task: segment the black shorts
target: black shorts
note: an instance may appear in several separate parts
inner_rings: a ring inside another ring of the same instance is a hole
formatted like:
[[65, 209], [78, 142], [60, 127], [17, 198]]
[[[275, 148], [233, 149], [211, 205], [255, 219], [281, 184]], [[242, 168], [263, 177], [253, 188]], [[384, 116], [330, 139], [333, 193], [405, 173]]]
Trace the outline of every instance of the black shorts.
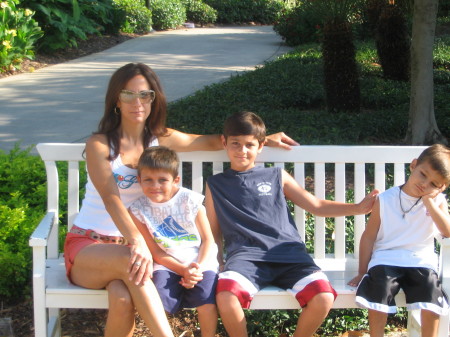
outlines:
[[395, 295], [402, 289], [404, 290], [408, 310], [419, 309], [429, 310], [439, 315], [446, 315], [448, 312], [448, 301], [447, 296], [443, 290], [438, 276], [434, 270], [426, 268], [412, 267], [402, 267], [382, 265], [378, 265], [371, 268], [363, 278], [358, 286], [356, 294], [356, 300], [357, 304], [365, 308], [371, 309], [387, 313], [395, 313], [397, 310], [395, 300]]

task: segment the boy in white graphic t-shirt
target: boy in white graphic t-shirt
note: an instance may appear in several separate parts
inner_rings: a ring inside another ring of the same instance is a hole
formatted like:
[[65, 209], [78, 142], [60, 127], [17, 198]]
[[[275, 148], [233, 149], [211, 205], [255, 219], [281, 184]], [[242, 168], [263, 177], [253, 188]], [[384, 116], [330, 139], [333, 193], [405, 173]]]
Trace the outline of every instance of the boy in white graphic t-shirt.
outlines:
[[153, 281], [159, 293], [166, 311], [172, 314], [184, 308], [197, 308], [202, 337], [214, 337], [217, 324], [217, 311], [215, 303], [215, 293], [218, 266], [217, 257], [217, 247], [214, 241], [203, 203], [204, 196], [188, 189], [178, 186], [180, 179], [178, 175], [179, 161], [177, 153], [165, 147], [159, 146], [146, 149], [141, 156], [138, 165], [138, 179], [145, 195], [133, 202], [129, 209], [132, 217], [136, 225], [142, 233], [152, 254], [154, 261]]
[[434, 237], [438, 234], [450, 237], [450, 219], [447, 202], [443, 192], [450, 184], [450, 149], [442, 145], [436, 144], [425, 149], [419, 157], [410, 164], [411, 175], [404, 185], [392, 187], [379, 195], [361, 239], [358, 275], [348, 283], [352, 286], [357, 286], [356, 301], [360, 306], [369, 309], [370, 337], [383, 337], [388, 313], [396, 313], [395, 296], [402, 287], [404, 291], [408, 310], [421, 309], [421, 322], [422, 336], [433, 337], [437, 336], [439, 316], [447, 314], [449, 309], [447, 297], [443, 290], [437, 274], [438, 260], [434, 250]]

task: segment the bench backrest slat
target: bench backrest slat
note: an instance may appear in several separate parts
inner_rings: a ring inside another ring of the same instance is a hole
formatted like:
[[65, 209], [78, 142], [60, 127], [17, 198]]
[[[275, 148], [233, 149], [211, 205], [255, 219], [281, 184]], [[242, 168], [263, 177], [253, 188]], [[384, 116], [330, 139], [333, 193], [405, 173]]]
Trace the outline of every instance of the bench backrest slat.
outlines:
[[[348, 201], [349, 190], [353, 190], [354, 198], [357, 202], [363, 199], [367, 191], [376, 188], [382, 191], [394, 184], [399, 185], [405, 181], [407, 165], [422, 152], [425, 147], [417, 146], [299, 146], [289, 151], [266, 147], [258, 157], [258, 165], [270, 165], [284, 168], [291, 173], [299, 184], [321, 198], [330, 198], [342, 202]], [[314, 240], [313, 256], [320, 265], [335, 269], [340, 265], [350, 264], [356, 265], [359, 252], [359, 241], [365, 226], [365, 215], [354, 216], [353, 241], [348, 243], [347, 235], [349, 238], [347, 218], [343, 217], [336, 218], [330, 225], [330, 219], [314, 217], [314, 237], [307, 236], [308, 231], [306, 227], [311, 225], [311, 217], [302, 209], [295, 205], [293, 212], [299, 233], [305, 241]], [[71, 226], [79, 210], [80, 170], [79, 163], [84, 160], [83, 153], [85, 144], [38, 144], [37, 148], [46, 166], [48, 185], [48, 210], [58, 213], [59, 183], [56, 161], [68, 161], [68, 226]], [[184, 172], [183, 180], [187, 186], [200, 193], [204, 193], [204, 187], [207, 177], [203, 176], [204, 172], [215, 174], [222, 172], [228, 160], [225, 151], [179, 152], [180, 159], [185, 167], [191, 165], [192, 169]], [[57, 242], [50, 245], [54, 253]], [[326, 258], [331, 254], [333, 262]], [[353, 252], [349, 250], [348, 246], [353, 246]]]

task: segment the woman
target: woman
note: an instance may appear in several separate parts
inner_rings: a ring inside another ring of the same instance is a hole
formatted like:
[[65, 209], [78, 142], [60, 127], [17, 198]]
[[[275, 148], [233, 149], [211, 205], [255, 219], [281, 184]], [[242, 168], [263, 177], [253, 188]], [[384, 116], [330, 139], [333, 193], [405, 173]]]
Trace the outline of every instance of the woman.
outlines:
[[[217, 150], [222, 148], [219, 135], [193, 135], [166, 128], [166, 100], [158, 78], [147, 65], [130, 63], [117, 70], [110, 79], [105, 100], [105, 110], [97, 131], [86, 142], [86, 159], [88, 174], [85, 199], [71, 231], [67, 236], [65, 246], [65, 254], [67, 274], [71, 282], [83, 287], [95, 289], [106, 288], [109, 296], [109, 311], [104, 336], [132, 336], [134, 328], [134, 310], [136, 309], [154, 336], [173, 336], [159, 297], [151, 279], [152, 271], [152, 257], [142, 235], [134, 225], [127, 209], [130, 203], [143, 194], [136, 178], [136, 166], [143, 149], [149, 146], [162, 145], [169, 147], [176, 151]], [[296, 143], [281, 132], [270, 137], [271, 145], [287, 148]]]

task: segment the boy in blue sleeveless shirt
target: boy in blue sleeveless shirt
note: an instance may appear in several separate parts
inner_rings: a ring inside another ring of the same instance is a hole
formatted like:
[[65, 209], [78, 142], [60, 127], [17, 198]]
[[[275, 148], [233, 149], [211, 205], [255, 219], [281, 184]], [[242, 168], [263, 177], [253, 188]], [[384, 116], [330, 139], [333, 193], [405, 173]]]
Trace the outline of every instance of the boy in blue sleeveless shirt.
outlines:
[[223, 324], [231, 337], [247, 336], [246, 322], [243, 308], [248, 308], [253, 297], [259, 289], [269, 285], [274, 285], [287, 290], [298, 300], [302, 308], [302, 313], [298, 320], [294, 337], [312, 337], [332, 307], [336, 294], [326, 276], [314, 262], [308, 253], [287, 207], [286, 198], [309, 212], [324, 217], [365, 214], [371, 210], [378, 191], [374, 191], [358, 204], [348, 204], [318, 199], [300, 186], [286, 171], [276, 167], [264, 168], [255, 166], [256, 155], [261, 152], [265, 141], [265, 125], [258, 116], [250, 112], [241, 112], [229, 117], [225, 123], [222, 141], [231, 163], [231, 168], [208, 179], [206, 190], [206, 209], [216, 242], [219, 246], [219, 263], [223, 265], [222, 242], [223, 237], [227, 255], [226, 262], [219, 276], [216, 295], [217, 303]]

